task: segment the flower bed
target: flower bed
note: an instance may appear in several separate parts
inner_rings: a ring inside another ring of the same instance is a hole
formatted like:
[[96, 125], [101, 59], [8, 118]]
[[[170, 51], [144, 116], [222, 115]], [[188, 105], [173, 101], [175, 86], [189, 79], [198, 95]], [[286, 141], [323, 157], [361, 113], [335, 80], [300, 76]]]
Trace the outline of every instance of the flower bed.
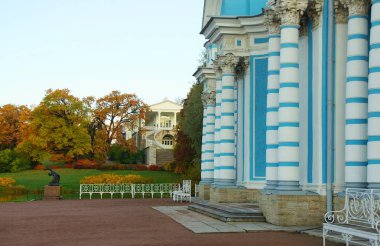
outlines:
[[82, 184], [116, 184], [127, 183], [140, 184], [151, 183], [153, 182], [152, 178], [146, 178], [139, 175], [126, 175], [106, 174], [100, 174], [102, 175], [88, 176], [84, 177], [80, 182]]

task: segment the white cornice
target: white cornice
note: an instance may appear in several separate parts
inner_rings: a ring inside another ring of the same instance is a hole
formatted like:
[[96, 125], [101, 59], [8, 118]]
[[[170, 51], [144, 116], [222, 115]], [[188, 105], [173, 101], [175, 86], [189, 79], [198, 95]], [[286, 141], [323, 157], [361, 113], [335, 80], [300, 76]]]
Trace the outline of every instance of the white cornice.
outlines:
[[264, 25], [264, 19], [262, 14], [258, 16], [244, 17], [212, 17], [210, 20], [202, 30], [201, 32], [205, 37], [207, 39], [212, 43], [213, 43], [219, 39], [221, 35], [227, 34], [228, 35], [241, 35], [255, 33], [263, 33], [267, 32], [267, 28]]
[[215, 79], [216, 77], [216, 75], [214, 69], [210, 67], [201, 67], [196, 70], [196, 71], [193, 75], [196, 79], [202, 83], [203, 83], [205, 79]]

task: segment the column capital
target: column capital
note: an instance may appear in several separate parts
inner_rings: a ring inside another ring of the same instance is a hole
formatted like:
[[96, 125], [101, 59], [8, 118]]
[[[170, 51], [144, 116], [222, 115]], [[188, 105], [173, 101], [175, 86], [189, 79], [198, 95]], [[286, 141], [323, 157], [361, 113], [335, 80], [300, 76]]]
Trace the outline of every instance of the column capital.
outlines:
[[237, 65], [239, 61], [239, 57], [232, 54], [233, 53], [229, 53], [225, 55], [218, 56], [217, 65], [221, 68], [223, 73], [235, 73], [235, 66]]
[[215, 91], [210, 91], [212, 92], [202, 93], [201, 97], [202, 99], [203, 106], [206, 107], [210, 105], [211, 106], [215, 106], [216, 102], [216, 96]]
[[368, 15], [369, 6], [370, 4], [370, 0], [341, 0], [344, 6], [348, 8], [349, 16], [356, 15]]
[[321, 19], [324, 2], [323, 0], [312, 0], [309, 5], [308, 9], [307, 10], [307, 14], [311, 19], [313, 24], [313, 28], [316, 28], [320, 26], [321, 24]]
[[274, 34], [280, 34], [280, 20], [278, 16], [274, 10], [270, 9], [266, 9], [264, 13], [264, 24], [267, 28], [269, 32], [269, 35]]
[[299, 25], [300, 21], [300, 18], [306, 9], [308, 4], [308, 0], [283, 0], [280, 2], [281, 12], [281, 24], [284, 25]]
[[334, 3], [335, 17], [337, 25], [338, 24], [344, 24], [348, 22], [348, 11], [347, 7], [343, 5], [343, 3], [339, 0], [335, 0]]

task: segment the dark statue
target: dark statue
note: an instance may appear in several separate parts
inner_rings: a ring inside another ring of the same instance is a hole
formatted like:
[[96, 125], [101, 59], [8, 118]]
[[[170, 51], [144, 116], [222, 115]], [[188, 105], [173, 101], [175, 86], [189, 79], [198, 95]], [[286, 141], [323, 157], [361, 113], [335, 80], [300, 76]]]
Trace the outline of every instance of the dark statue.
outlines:
[[49, 186], [59, 186], [60, 184], [60, 175], [56, 172], [51, 169], [52, 168], [47, 168], [45, 169], [51, 172], [49, 173], [48, 174], [48, 175], [53, 177], [52, 181], [49, 184]]

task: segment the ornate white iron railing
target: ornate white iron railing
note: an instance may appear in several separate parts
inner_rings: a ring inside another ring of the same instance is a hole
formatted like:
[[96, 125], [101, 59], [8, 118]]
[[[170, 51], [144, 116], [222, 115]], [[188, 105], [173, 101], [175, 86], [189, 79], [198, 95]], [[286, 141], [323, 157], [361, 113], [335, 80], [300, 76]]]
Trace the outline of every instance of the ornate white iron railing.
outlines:
[[93, 194], [99, 194], [102, 200], [104, 194], [109, 194], [112, 199], [114, 194], [120, 194], [123, 199], [124, 196], [129, 194], [134, 199], [136, 194], [140, 194], [144, 199], [146, 194], [150, 195], [152, 199], [155, 194], [159, 194], [162, 199], [164, 194], [168, 194], [171, 198], [173, 191], [180, 189], [180, 184], [171, 183], [155, 184], [129, 184], [80, 184], [80, 199], [82, 199], [82, 195], [88, 194], [90, 199], [92, 199]]
[[[323, 230], [324, 244], [326, 237], [331, 237], [345, 241], [348, 246], [351, 243], [362, 245], [380, 245], [380, 189], [365, 189], [347, 188], [345, 195], [345, 205], [343, 209], [338, 211], [330, 211], [325, 214], [325, 222], [323, 226]], [[363, 238], [369, 240], [367, 241], [356, 242], [358, 238], [363, 239]], [[330, 232], [339, 233], [336, 235], [330, 233]]]

